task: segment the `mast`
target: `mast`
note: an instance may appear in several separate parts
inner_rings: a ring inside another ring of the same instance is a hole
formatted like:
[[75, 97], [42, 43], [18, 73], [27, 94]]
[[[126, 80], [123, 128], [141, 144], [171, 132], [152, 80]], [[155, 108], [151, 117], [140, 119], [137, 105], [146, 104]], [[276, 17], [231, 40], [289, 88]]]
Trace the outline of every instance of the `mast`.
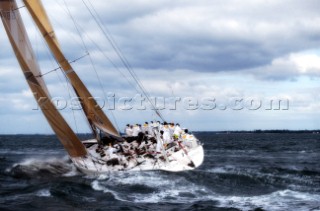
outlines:
[[101, 108], [85, 86], [72, 67], [68, 61], [65, 57], [59, 45], [52, 27], [47, 15], [42, 4], [40, 0], [23, 0], [28, 10], [39, 29], [47, 43], [56, 60], [64, 71], [66, 75], [70, 81], [77, 95], [81, 101], [81, 105], [88, 121], [94, 133], [96, 133], [95, 129], [97, 128], [109, 135], [118, 137], [120, 136], [118, 132], [112, 123], [104, 113]]
[[48, 90], [42, 77], [38, 63], [36, 62], [36, 58], [27, 35], [22, 19], [15, 0], [0, 0], [0, 15], [5, 29], [21, 68], [25, 76], [27, 82], [34, 95], [35, 98], [48, 122], [68, 153], [72, 157], [80, 157], [85, 156], [87, 152], [84, 146], [50, 100], [50, 96]]

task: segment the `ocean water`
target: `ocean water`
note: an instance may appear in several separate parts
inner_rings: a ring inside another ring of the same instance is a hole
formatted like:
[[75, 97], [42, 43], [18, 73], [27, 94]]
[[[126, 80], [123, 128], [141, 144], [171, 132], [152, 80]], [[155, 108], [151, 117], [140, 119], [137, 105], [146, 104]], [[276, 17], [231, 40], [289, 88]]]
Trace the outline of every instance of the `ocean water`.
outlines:
[[201, 167], [193, 171], [174, 173], [159, 171], [135, 172], [119, 172], [96, 176], [89, 176], [79, 173], [71, 163], [61, 145], [55, 136], [35, 135], [0, 135], [0, 210], [258, 210], [320, 210], [320, 134], [219, 134], [207, 132], [203, 133], [194, 133], [204, 144], [205, 152], [205, 161]]

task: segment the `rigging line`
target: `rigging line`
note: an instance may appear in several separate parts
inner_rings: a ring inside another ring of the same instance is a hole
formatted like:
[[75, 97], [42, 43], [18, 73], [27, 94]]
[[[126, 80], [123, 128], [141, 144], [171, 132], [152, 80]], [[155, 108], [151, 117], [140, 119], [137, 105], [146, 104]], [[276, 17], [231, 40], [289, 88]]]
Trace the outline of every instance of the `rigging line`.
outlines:
[[62, 68], [61, 67], [57, 67], [59, 68], [56, 68], [43, 74], [41, 74], [34, 77], [41, 77], [46, 75], [50, 73], [58, 70]]
[[139, 91], [136, 87], [128, 78], [118, 67], [105, 53], [92, 39], [90, 39], [91, 41], [100, 52], [112, 65], [126, 80], [138, 93]]
[[[164, 121], [164, 119], [160, 112], [156, 107], [151, 100], [149, 95], [148, 95], [146, 90], [142, 83], [140, 81], [127, 60], [118, 47], [114, 41], [112, 42], [113, 39], [109, 38], [113, 36], [107, 34], [105, 31], [109, 32], [106, 30], [108, 29], [104, 30], [104, 29], [101, 25], [102, 22], [101, 19], [91, 3], [89, 2], [91, 5], [94, 11], [99, 19], [98, 19], [95, 17], [90, 9], [84, 1], [84, 0], [81, 1], [84, 3], [91, 15], [94, 19], [102, 32], [110, 43], [113, 48], [125, 67], [126, 67], [129, 72], [138, 85], [141, 90], [146, 97], [158, 116]], [[99, 22], [98, 20], [100, 20], [100, 24]]]
[[[67, 83], [68, 93], [71, 100], [71, 93], [73, 89], [70, 88], [70, 84], [71, 85], [69, 80], [65, 74], [65, 78]], [[73, 108], [71, 108], [73, 115], [74, 125], [75, 123], [76, 132], [79, 133], [78, 126], [76, 119], [75, 112]], [[62, 69], [61, 70], [62, 72]]]
[[[69, 79], [66, 74], [62, 69], [61, 67], [57, 68], [56, 69], [56, 70], [60, 69], [61, 70], [60, 73], [64, 76], [66, 83], [66, 85], [63, 85], [68, 91], [69, 98], [72, 99], [75, 97], [77, 98], [78, 96], [76, 95], [74, 90]], [[75, 112], [76, 109], [71, 108], [72, 112], [73, 119], [75, 127], [77, 133], [79, 133], [79, 131], [77, 122]], [[84, 115], [80, 115], [87, 124], [88, 128], [90, 128], [91, 127], [87, 120], [85, 119]], [[60, 80], [60, 77], [57, 71], [56, 72]], [[55, 60], [58, 66], [60, 64]], [[82, 111], [81, 114], [83, 113]]]
[[[83, 39], [79, 30], [77, 26], [76, 22], [71, 13], [67, 4], [65, 0], [63, 0], [64, 4], [66, 8], [66, 12], [65, 10], [66, 13], [71, 19], [75, 27], [75, 28], [79, 35], [81, 39], [82, 45], [83, 48], [84, 46], [84, 49], [87, 53], [88, 51], [88, 50]], [[59, 6], [64, 9], [60, 4]]]
[[[66, 27], [62, 25], [60, 20], [59, 22], [55, 17], [54, 15], [50, 17], [53, 22], [62, 29]], [[73, 42], [78, 43], [76, 44], [80, 46], [83, 47], [77, 38], [79, 38], [72, 33], [67, 34], [70, 36]], [[55, 4], [61, 8], [61, 10], [63, 10], [64, 11], [67, 16], [68, 14], [68, 12], [64, 6], [62, 6], [62, 4], [58, 1], [54, 1]], [[84, 48], [83, 50], [85, 51]]]
[[[50, 57], [50, 60], [53, 64], [52, 60], [54, 60], [58, 67], [46, 73], [36, 76], [37, 77], [41, 77], [48, 74], [52, 72], [56, 72], [56, 73], [58, 77], [60, 82], [65, 89], [68, 90], [68, 94], [70, 99], [72, 98], [72, 91], [68, 85], [70, 85], [70, 81], [69, 80], [62, 69], [59, 65], [59, 63], [54, 59], [52, 59], [52, 54], [50, 54], [50, 51], [48, 46], [47, 43], [45, 43], [43, 39], [41, 39], [43, 43], [46, 47], [46, 52], [49, 59]], [[76, 130], [78, 134], [79, 132], [78, 127], [75, 115], [74, 109], [72, 109], [74, 125]], [[64, 84], [57, 70], [58, 70], [60, 69], [65, 79], [66, 83]], [[85, 56], [87, 55], [85, 55], [79, 58], [74, 60], [74, 62]]]
[[[61, 68], [57, 60], [53, 59], [59, 68], [54, 69], [56, 70], [60, 69], [61, 70], [60, 72], [63, 76], [65, 78], [66, 84], [63, 83], [58, 71], [55, 71], [60, 81], [60, 82], [65, 89], [68, 90], [68, 94], [70, 99], [72, 99], [72, 97], [77, 97], [75, 93], [73, 88], [71, 89], [70, 90], [71, 83], [69, 79], [66, 75], [64, 71]], [[79, 129], [78, 128], [76, 117], [74, 109], [72, 109], [73, 118], [76, 131], [79, 133]], [[88, 55], [88, 52], [87, 54], [80, 57], [70, 62], [69, 60], [69, 63], [73, 63], [79, 60]], [[90, 129], [90, 125], [89, 124], [84, 117], [83, 115], [79, 115], [82, 116], [83, 120], [85, 120], [84, 122], [87, 122], [88, 129], [89, 127]], [[46, 42], [45, 45], [47, 48], [48, 53], [49, 51], [49, 56], [51, 51], [50, 51], [48, 46]], [[61, 25], [56, 20], [56, 23], [60, 25], [61, 28]], [[43, 38], [42, 41], [44, 42]], [[61, 6], [60, 4], [59, 6]], [[54, 18], [53, 20], [55, 20]], [[74, 40], [76, 40], [75, 38]], [[62, 8], [63, 10], [63, 7]], [[51, 54], [52, 56], [52, 53]]]
[[[80, 29], [87, 37], [95, 46], [102, 54], [112, 65], [116, 70], [118, 70], [119, 74], [120, 72], [121, 74], [128, 82], [130, 84], [135, 88], [137, 92], [139, 92], [135, 87], [125, 75], [117, 66], [103, 51], [96, 42], [93, 41], [84, 31], [79, 24], [77, 24], [74, 20], [74, 23], [78, 29], [76, 30]], [[80, 30], [79, 31], [78, 33], [81, 34]], [[62, 6], [60, 5], [59, 5], [60, 7]], [[71, 17], [72, 19], [72, 16]], [[84, 45], [85, 47], [85, 44]]]
[[[71, 100], [72, 96], [72, 90], [70, 90], [70, 82], [66, 75], [64, 75], [66, 81], [66, 85], [65, 87], [67, 88], [69, 97]], [[75, 115], [75, 113], [74, 109], [71, 109], [73, 114], [73, 118], [75, 127], [77, 133], [79, 133], [78, 127]], [[44, 74], [48, 74], [49, 73], [60, 69], [62, 73], [63, 71], [61, 67], [59, 67], [55, 69]], [[58, 77], [60, 81], [63, 85], [64, 86], [64, 84], [62, 82], [62, 80], [59, 75], [58, 72], [56, 72]], [[40, 76], [35, 76], [38, 77], [44, 76], [42, 75]], [[57, 60], [56, 63], [58, 63]]]
[[142, 85], [143, 86], [138, 79], [137, 76], [132, 69], [132, 68], [119, 47], [117, 45], [111, 34], [107, 28], [105, 26], [103, 29], [102, 25], [103, 26], [101, 19], [99, 15], [90, 1], [88, 1], [93, 10], [97, 17], [98, 18], [96, 18], [88, 7], [83, 0], [82, 0], [85, 5], [96, 22], [100, 29], [103, 33], [119, 57], [125, 67], [128, 69], [128, 70], [130, 74], [131, 70], [134, 75], [133, 77], [137, 83]]
[[[113, 61], [112, 63], [112, 61], [97, 44], [97, 43], [92, 40], [84, 31], [81, 27], [81, 26], [76, 23], [77, 27], [81, 29], [83, 32], [88, 38], [95, 46], [100, 52], [112, 65], [125, 79], [138, 93], [140, 91], [137, 88], [128, 78], [117, 66]], [[111, 112], [112, 114], [112, 111]]]
[[[18, 23], [18, 27], [20, 31], [23, 31], [23, 27]], [[41, 77], [43, 74], [41, 74], [41, 71], [39, 76], [35, 76], [35, 77]], [[75, 121], [76, 129], [79, 130], [77, 129], [77, 126]], [[12, 12], [14, 12], [15, 13], [15, 10], [12, 10]], [[52, 72], [57, 70], [54, 70], [49, 72]], [[0, 11], [2, 15], [2, 11]], [[56, 69], [59, 69], [60, 67]], [[31, 46], [29, 46], [30, 48]], [[49, 47], [47, 46], [47, 48]], [[46, 73], [47, 75], [48, 73]], [[41, 68], [39, 67], [39, 68]], [[46, 87], [46, 88], [48, 88]], [[22, 7], [21, 7], [22, 8]], [[31, 48], [32, 49], [32, 48]], [[39, 70], [40, 71], [40, 70]], [[60, 78], [59, 78], [60, 79]], [[48, 93], [49, 94], [49, 93]], [[70, 93], [69, 93], [70, 94]], [[49, 95], [50, 96], [50, 95]]]
[[[42, 37], [40, 39], [42, 43], [43, 46], [45, 46], [45, 52], [48, 59], [49, 60], [50, 60], [52, 66], [55, 66], [53, 65], [58, 64], [57, 66], [59, 66], [59, 65], [57, 61], [52, 58], [52, 54], [50, 52], [49, 48], [47, 44]], [[64, 89], [67, 89], [66, 84], [64, 84], [61, 78], [61, 77], [56, 70], [60, 69], [60, 67], [59, 67], [51, 71], [50, 72], [51, 72], [55, 71], [58, 78], [62, 86], [66, 88]], [[32, 22], [35, 29], [38, 30], [38, 29], [34, 21], [30, 21]], [[40, 75], [45, 75], [49, 73], [48, 71], [47, 73], [43, 74]], [[42, 77], [40, 76], [35, 76], [38, 77]], [[39, 36], [34, 36], [37, 37]], [[36, 34], [38, 34], [37, 32]]]
[[[91, 56], [90, 55], [88, 51], [88, 49], [86, 45], [78, 27], [77, 26], [76, 22], [71, 13], [67, 4], [65, 0], [63, 0], [65, 4], [67, 11], [69, 15], [72, 20], [75, 27], [81, 39], [83, 46], [85, 49], [87, 53], [88, 56], [89, 54], [89, 58], [92, 66], [94, 70], [96, 75], [99, 82], [99, 84], [102, 89], [105, 99], [107, 99], [105, 91], [103, 86], [96, 69]], [[118, 130], [120, 133], [120, 129], [117, 121], [113, 112], [111, 110], [110, 112]], [[107, 103], [107, 104], [109, 108], [108, 101]]]
[[[35, 76], [36, 77], [41, 77], [46, 75], [50, 73], [60, 69], [61, 70], [62, 70], [60, 66], [56, 68], [45, 73]], [[84, 55], [80, 57], [69, 62], [70, 64], [73, 63], [74, 63], [79, 60], [89, 55], [88, 51], [87, 54]], [[59, 65], [58, 62], [57, 64]]]
[[[138, 92], [140, 91], [135, 87], [137, 86], [131, 83], [133, 82], [130, 82], [130, 81], [125, 75], [117, 66], [103, 51], [92, 39], [90, 39], [90, 36], [89, 38], [96, 47], [98, 48], [96, 49], [100, 49], [99, 50], [108, 60], [121, 74], [128, 82], [132, 87], [136, 89], [137, 93]], [[95, 18], [88, 7], [87, 6], [84, 2], [83, 2], [86, 6], [90, 13], [93, 17], [95, 19]], [[96, 21], [97, 23], [97, 20], [95, 20]], [[98, 25], [99, 27], [99, 24]]]
[[139, 91], [136, 87], [128, 78], [119, 68], [105, 53], [99, 46], [96, 42], [91, 39], [77, 23], [76, 23], [78, 28], [79, 27], [82, 31], [84, 35], [85, 34], [87, 37], [94, 45], [99, 51], [112, 65], [127, 81], [138, 93]]
[[25, 7], [25, 5], [22, 6], [14, 9], [12, 11], [18, 10]]
[[[115, 50], [118, 51], [117, 53], [121, 60], [123, 59], [123, 63], [127, 68], [129, 72], [138, 84], [139, 85], [141, 85], [140, 89], [142, 90], [147, 97], [149, 97], [143, 84], [140, 82], [138, 77], [134, 71], [130, 64], [113, 38], [107, 27], [100, 27], [102, 31], [105, 30], [106, 32], [105, 34], [107, 39]], [[101, 18], [90, 1], [88, 0], [89, 4], [90, 4], [92, 9], [95, 13], [98, 18], [97, 20], [101, 23], [99, 24], [103, 26], [103, 21], [102, 23]], [[152, 105], [155, 110], [155, 106]], [[98, 21], [97, 24], [99, 25]], [[148, 100], [150, 101], [149, 98]], [[151, 101], [150, 103], [152, 104]]]
[[[67, 76], [65, 72], [61, 69], [61, 73], [62, 73], [66, 81], [67, 86], [68, 94], [71, 100], [72, 97], [76, 97], [78, 100], [78, 97], [75, 92], [72, 86], [70, 80]], [[76, 130], [78, 130], [77, 123], [75, 116], [75, 110], [77, 109], [72, 109], [74, 120], [76, 128]], [[85, 115], [80, 115], [86, 123], [89, 129], [91, 126], [85, 117]], [[83, 112], [80, 113], [83, 114]], [[72, 88], [70, 88], [71, 86]]]
[[[130, 72], [131, 67], [127, 64], [130, 64], [125, 60], [123, 55], [120, 50], [116, 45], [115, 41], [111, 38], [113, 37], [107, 34], [110, 32], [106, 29], [104, 30], [101, 23], [102, 23], [101, 19], [96, 11], [90, 1], [89, 2], [92, 8], [96, 15], [99, 19], [98, 19], [94, 16], [92, 12], [86, 3], [82, 0], [82, 1], [87, 8], [89, 12], [94, 19], [100, 29], [111, 45], [113, 49], [114, 49], [116, 53], [119, 57], [123, 64], [127, 69], [131, 75], [138, 85], [141, 83], [137, 80], [136, 75], [133, 76]], [[106, 30], [107, 32], [107, 33], [105, 32]], [[141, 87], [140, 88], [141, 90]]]
[[[39, 39], [41, 40], [42, 40], [42, 41], [46, 47], [46, 51], [48, 58], [53, 58], [50, 55], [50, 53], [48, 53], [49, 49], [48, 45], [46, 43], [45, 44], [43, 39]], [[34, 77], [43, 77], [41, 76], [46, 75], [59, 69], [61, 69], [61, 67], [57, 67], [59, 68], [55, 68], [55, 69], [48, 72], [44, 74], [41, 74], [41, 71], [40, 74], [40, 75]], [[77, 131], [78, 133], [78, 130], [77, 123], [76, 123], [74, 111], [73, 110], [73, 114], [75, 125]], [[66, 86], [69, 91], [68, 92], [70, 98], [71, 98], [71, 94], [68, 86], [68, 82]], [[60, 77], [57, 72], [56, 72], [60, 81], [61, 84], [63, 85], [62, 81]], [[20, 31], [21, 30], [22, 32], [22, 25], [21, 27], [19, 23], [18, 26]], [[81, 58], [79, 58], [72, 61], [74, 62], [80, 59]], [[55, 59], [55, 61], [58, 65], [59, 66], [58, 62]], [[21, 7], [18, 9], [25, 7], [25, 6]], [[67, 78], [66, 75], [65, 78]], [[83, 55], [82, 57], [84, 57]], [[34, 22], [33, 23], [34, 25]]]
[[[91, 57], [90, 55], [90, 61], [92, 65], [96, 75], [98, 79], [100, 85], [102, 89], [102, 91], [104, 95], [105, 99], [107, 99], [107, 96], [105, 92], [104, 88], [100, 79], [96, 70], [95, 66]], [[120, 128], [117, 120], [115, 117], [114, 113], [113, 113], [111, 109], [110, 112], [114, 121], [119, 132], [120, 132]], [[109, 101], [105, 101], [107, 102], [107, 105], [110, 109], [110, 106], [108, 102]]]
[[[77, 26], [76, 22], [71, 13], [67, 4], [65, 0], [64, 1], [64, 3], [66, 7], [68, 15], [69, 15], [72, 20], [75, 27], [80, 37], [84, 48], [85, 48], [86, 52], [88, 52], [88, 49], [80, 32], [79, 28]], [[91, 56], [90, 54], [89, 57], [89, 58], [92, 66], [94, 70], [100, 85], [100, 87], [101, 87], [105, 98], [106, 98], [106, 94], [104, 88], [100, 79], [97, 72]], [[111, 112], [111, 113], [118, 129], [120, 132], [118, 124], [114, 115], [112, 111]]]
[[[35, 56], [36, 56], [36, 55], [32, 47], [31, 45], [30, 47], [30, 43], [29, 39], [26, 39], [25, 41], [25, 45], [26, 45], [28, 49], [27, 49], [32, 55], [32, 51]], [[25, 34], [24, 32], [24, 28], [23, 23], [21, 24], [18, 20], [17, 22], [18, 29], [20, 32], [20, 34]], [[16, 12], [17, 9], [13, 9], [9, 10], [10, 14], [12, 13], [16, 16], [17, 15]], [[0, 10], [1, 17], [3, 17], [3, 10]], [[2, 22], [4, 23], [7, 28], [8, 26], [9, 25], [5, 22]], [[39, 72], [41, 76], [41, 74], [40, 67], [39, 68]], [[31, 76], [34, 75], [33, 73], [32, 75], [27, 78], [33, 77]], [[38, 66], [40, 65], [35, 64]], [[35, 77], [37, 77], [36, 75]]]
[[[136, 87], [128, 78], [117, 66], [103, 51], [96, 42], [93, 41], [84, 31], [81, 27], [80, 25], [75, 22], [76, 26], [85, 34], [86, 34], [87, 38], [91, 41], [100, 52], [112, 65], [127, 81], [138, 93], [139, 91]], [[66, 9], [64, 8], [60, 5], [59, 5], [63, 10]]]
[[87, 56], [90, 56], [89, 52], [87, 50], [86, 54], [78, 58], [68, 62], [71, 64], [72, 63], [78, 62], [77, 61], [82, 59], [83, 58]]

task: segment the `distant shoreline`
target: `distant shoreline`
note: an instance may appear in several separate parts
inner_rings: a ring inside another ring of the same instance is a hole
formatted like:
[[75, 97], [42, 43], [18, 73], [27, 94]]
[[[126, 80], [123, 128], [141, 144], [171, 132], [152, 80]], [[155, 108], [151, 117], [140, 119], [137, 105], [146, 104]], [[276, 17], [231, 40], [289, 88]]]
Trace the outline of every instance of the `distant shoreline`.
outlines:
[[[315, 134], [320, 134], [320, 129], [318, 130], [295, 130], [275, 129], [273, 130], [239, 130], [221, 131], [191, 131], [194, 133], [207, 133], [226, 134], [239, 134], [244, 133], [248, 134], [253, 133], [251, 134], [262, 133], [296, 133]], [[34, 136], [38, 136], [36, 135], [43, 136], [55, 136], [55, 134], [43, 134], [39, 133], [29, 134], [18, 133], [16, 134], [0, 134], [2, 136], [9, 136], [24, 135], [29, 136], [27, 135]], [[89, 136], [92, 134], [86, 133], [78, 133], [78, 135], [85, 136]]]
[[242, 130], [224, 131], [193, 131], [196, 132], [206, 133], [205, 132], [211, 133], [228, 134], [246, 133], [280, 133], [313, 133], [317, 134], [320, 133], [320, 130], [279, 130], [276, 129], [272, 130]]

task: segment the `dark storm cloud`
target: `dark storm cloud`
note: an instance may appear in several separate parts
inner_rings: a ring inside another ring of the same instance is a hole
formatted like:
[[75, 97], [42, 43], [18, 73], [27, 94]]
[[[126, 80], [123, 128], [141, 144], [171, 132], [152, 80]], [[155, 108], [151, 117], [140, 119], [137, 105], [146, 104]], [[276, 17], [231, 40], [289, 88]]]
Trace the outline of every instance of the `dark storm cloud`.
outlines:
[[[268, 65], [275, 59], [294, 52], [298, 52], [319, 46], [320, 40], [320, 28], [316, 23], [320, 21], [318, 13], [320, 6], [316, 0], [306, 1], [291, 0], [277, 1], [253, 1], [247, 0], [239, 2], [234, 0], [226, 1], [213, 1], [205, 0], [199, 1], [183, 0], [171, 1], [155, 1], [139, 0], [135, 1], [121, 0], [119, 1], [98, 1], [92, 2], [103, 22], [132, 66], [136, 69], [146, 69], [150, 70], [165, 69], [173, 70], [180, 69], [189, 69], [195, 71], [209, 72], [252, 69]], [[69, 1], [69, 8], [81, 28], [83, 38], [88, 41], [87, 44], [89, 48], [99, 45], [117, 65], [121, 63], [113, 51], [112, 47], [104, 37], [97, 31], [97, 27], [85, 6], [75, 1]], [[82, 41], [77, 34], [71, 20], [66, 19], [66, 15], [54, 16], [61, 7], [58, 3], [52, 3], [51, 16], [57, 24], [56, 31], [68, 58], [72, 60], [85, 54], [85, 50], [79, 51], [76, 46]], [[64, 26], [60, 28], [62, 21]]]
[[[174, 70], [179, 69], [187, 69], [194, 71], [211, 72], [237, 70], [258, 70], [262, 67], [266, 67], [266, 73], [259, 78], [284, 78], [285, 74], [274, 75], [278, 71], [270, 71], [273, 67], [269, 66], [274, 59], [287, 55], [293, 52], [298, 52], [319, 46], [320, 40], [320, 28], [317, 24], [320, 20], [318, 13], [320, 8], [318, 2], [314, 0], [305, 2], [296, 0], [272, 1], [213, 1], [205, 0], [199, 1], [183, 0], [171, 1], [155, 1], [139, 0], [135, 1], [122, 0], [118, 1], [98, 1], [92, 2], [106, 26], [134, 69], [141, 71], [154, 71], [160, 69]], [[74, 60], [86, 54], [86, 49], [79, 50], [82, 41], [76, 31], [71, 19], [67, 17], [66, 11], [60, 11], [63, 6], [62, 0], [45, 4], [54, 25], [56, 33], [69, 60]], [[82, 38], [86, 41], [91, 53], [96, 51], [90, 49], [98, 46], [121, 68], [120, 62], [107, 40], [97, 31], [97, 27], [83, 4], [76, 1], [68, 1], [68, 7], [78, 24], [82, 33]], [[114, 69], [106, 58], [98, 58], [96, 65], [101, 69]], [[46, 48], [43, 44], [38, 49], [37, 55], [40, 60], [49, 60]], [[0, 52], [3, 62], [13, 55], [6, 50]], [[34, 27], [30, 27], [33, 40], [40, 40], [41, 36], [34, 38], [36, 31]], [[92, 80], [93, 75], [86, 75], [82, 77], [89, 80], [89, 84], [98, 84]], [[121, 83], [111, 82], [109, 87], [126, 87]], [[57, 66], [44, 65], [43, 72], [49, 71]], [[293, 72], [288, 70], [283, 72], [289, 75]], [[105, 77], [120, 77], [115, 75], [109, 75]], [[81, 66], [78, 70], [81, 76]], [[83, 66], [83, 71], [87, 68]]]
[[170, 44], [163, 43], [161, 49], [157, 48], [153, 48], [153, 43], [144, 44], [144, 49], [138, 49], [138, 46], [132, 47], [128, 53], [130, 55], [134, 65], [140, 68], [153, 69], [162, 68], [171, 69], [188, 69], [196, 71], [212, 71], [235, 70], [250, 68], [268, 63], [272, 59], [272, 55], [268, 52], [255, 48], [256, 43], [226, 43], [211, 41], [203, 41], [199, 40], [195, 42], [192, 40], [184, 42], [177, 41], [176, 43]]
[[[224, 4], [214, 4], [210, 1], [203, 1], [197, 2], [189, 1], [163, 4], [159, 7], [158, 2], [149, 3], [145, 7], [141, 2], [135, 6], [135, 2], [121, 1], [115, 11], [103, 16], [106, 24], [113, 33], [119, 45], [133, 66], [137, 68], [156, 69], [162, 68], [175, 69], [190, 69], [196, 71], [217, 71], [249, 69], [270, 64], [272, 60], [292, 52], [302, 51], [320, 44], [320, 30], [315, 23], [319, 18], [316, 11], [320, 8], [318, 2], [314, 1], [303, 2], [299, 1], [271, 1], [267, 3], [259, 1], [231, 1]], [[121, 4], [126, 5], [125, 9], [121, 9]], [[113, 22], [120, 16], [121, 21]]]

